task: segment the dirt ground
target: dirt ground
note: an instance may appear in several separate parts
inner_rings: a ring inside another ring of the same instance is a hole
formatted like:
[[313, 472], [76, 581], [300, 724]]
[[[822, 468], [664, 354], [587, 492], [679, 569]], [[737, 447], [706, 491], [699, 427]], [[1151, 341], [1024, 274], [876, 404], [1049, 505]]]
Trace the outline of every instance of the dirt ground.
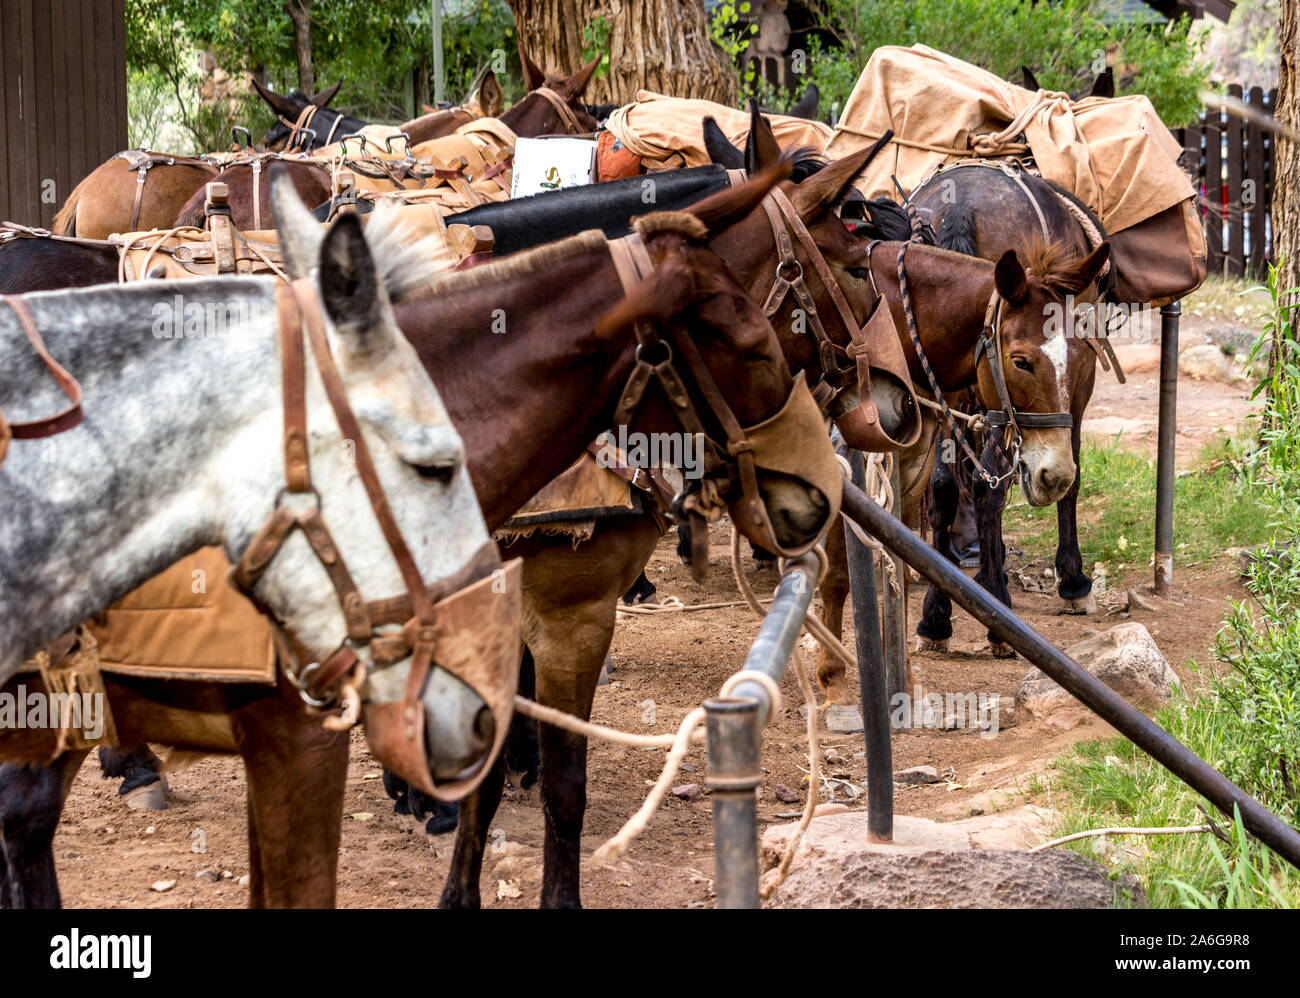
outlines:
[[[235, 758], [212, 757], [171, 778], [170, 808], [162, 812], [127, 811], [116, 799], [116, 782], [102, 780], [92, 762], [85, 767], [71, 795], [54, 847], [68, 907], [238, 907], [246, 904], [247, 844], [242, 764]], [[668, 732], [740, 666], [759, 622], [748, 610], [739, 609], [624, 617], [613, 645], [613, 682], [597, 692], [593, 720], [631, 731]], [[1074, 741], [1111, 733], [1101, 721], [1083, 717], [1069, 730], [1026, 721], [983, 739], [977, 731], [906, 730], [893, 736], [894, 770], [926, 764], [949, 776], [947, 783], [897, 791], [897, 812], [946, 820], [966, 817], [974, 806], [988, 811], [1050, 802], [1050, 793], [1033, 776]], [[345, 810], [338, 904], [344, 907], [423, 907], [435, 905], [448, 867], [452, 836], [428, 837], [418, 822], [394, 813], [359, 733], [354, 738]], [[691, 802], [670, 797], [619, 866], [601, 870], [584, 861], [583, 898], [589, 907], [711, 907], [712, 829], [708, 793]], [[535, 794], [508, 789], [494, 828], [483, 874], [484, 906], [535, 907], [539, 898], [543, 818]], [[1225, 556], [1177, 575], [1186, 602], [1174, 613], [1134, 612], [1181, 675], [1190, 659], [1205, 662], [1227, 598], [1243, 595], [1232, 560]], [[665, 751], [629, 749], [599, 742], [592, 744], [584, 852], [587, 856], [634, 812], [663, 765]], [[1012, 698], [1028, 666], [1021, 659], [997, 660], [988, 655], [983, 628], [957, 613], [950, 655], [913, 654], [915, 671], [926, 692], [998, 693]], [[1120, 351], [1131, 380], [1123, 387], [1102, 372], [1085, 428], [1154, 452], [1158, 359], [1153, 347], [1125, 347]], [[795, 813], [803, 805], [777, 801], [777, 784], [804, 794], [805, 736], [797, 684], [791, 673], [784, 683], [784, 715], [765, 731], [760, 817], [765, 824]], [[1183, 382], [1180, 386], [1178, 460], [1183, 466], [1211, 439], [1234, 432], [1249, 410], [1245, 383]], [[669, 537], [660, 543], [648, 570], [662, 597], [675, 595], [688, 604], [736, 599], [727, 561], [726, 531], [715, 532], [712, 577], [699, 587], [677, 563]], [[1013, 583], [1015, 611], [1062, 648], [1120, 620], [1116, 612], [1085, 618], [1054, 615], [1055, 597], [1019, 591]], [[838, 747], [847, 761], [829, 768], [858, 785], [866, 783], [860, 736], [824, 735], [823, 746]], [[676, 783], [704, 782], [704, 749], [695, 748]], [[771, 571], [752, 575], [756, 590], [770, 590], [777, 579]], [[923, 588], [912, 586], [909, 619], [918, 617]], [[1197, 320], [1184, 319], [1185, 337], [1199, 337]], [[215, 882], [197, 877], [203, 870], [231, 875]], [[654, 723], [646, 723], [648, 700], [654, 703]], [[163, 893], [151, 885], [174, 881]]]

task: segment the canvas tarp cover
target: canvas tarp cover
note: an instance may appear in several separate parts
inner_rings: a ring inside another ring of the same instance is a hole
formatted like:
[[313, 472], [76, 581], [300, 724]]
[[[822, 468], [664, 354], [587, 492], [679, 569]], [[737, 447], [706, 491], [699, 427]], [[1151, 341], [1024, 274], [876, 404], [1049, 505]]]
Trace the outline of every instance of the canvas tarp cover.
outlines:
[[[891, 128], [897, 133], [894, 142], [869, 165], [856, 186], [867, 197], [896, 196], [891, 174], [910, 192], [942, 164], [970, 158], [1031, 158], [1041, 175], [1073, 192], [1097, 214], [1113, 241], [1122, 298], [1137, 302], [1176, 298], [1198, 287], [1205, 273], [1205, 240], [1193, 202], [1196, 192], [1178, 160], [1182, 149], [1143, 95], [1072, 100], [1064, 93], [1024, 90], [984, 70], [920, 44], [911, 48], [892, 46], [877, 48], [863, 71], [825, 150], [828, 158], [839, 158], [870, 144]], [[1157, 259], [1146, 255], [1154, 243], [1162, 248]], [[1143, 226], [1159, 229], [1161, 237], [1153, 240]]]
[[[703, 118], [711, 115], [728, 139], [739, 148], [744, 149], [751, 119], [748, 112], [706, 100], [669, 97], [641, 89], [635, 102], [618, 108], [609, 117], [605, 126], [629, 151], [641, 157], [647, 170], [673, 169], [706, 165], [711, 162], [703, 142]], [[769, 115], [768, 119], [781, 148], [808, 146], [820, 153], [831, 135], [831, 128], [822, 122], [782, 115]]]

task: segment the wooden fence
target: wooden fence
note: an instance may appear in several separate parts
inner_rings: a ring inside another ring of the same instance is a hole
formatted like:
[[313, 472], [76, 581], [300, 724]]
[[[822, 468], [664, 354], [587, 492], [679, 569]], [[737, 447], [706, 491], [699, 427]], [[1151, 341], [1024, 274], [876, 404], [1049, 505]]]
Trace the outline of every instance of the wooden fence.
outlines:
[[74, 186], [98, 165], [127, 146], [127, 124], [124, 0], [0, 0], [0, 183], [0, 219], [47, 227]]
[[[1179, 136], [1184, 148], [1184, 162], [1200, 190], [1208, 248], [1208, 274], [1234, 277], [1262, 277], [1266, 271], [1266, 261], [1273, 259], [1271, 209], [1274, 174], [1273, 153], [1273, 134], [1252, 123], [1214, 108], [1202, 112], [1199, 124], [1184, 128]], [[1228, 93], [1271, 117], [1277, 91], [1255, 87], [1246, 92], [1237, 84], [1227, 87]]]

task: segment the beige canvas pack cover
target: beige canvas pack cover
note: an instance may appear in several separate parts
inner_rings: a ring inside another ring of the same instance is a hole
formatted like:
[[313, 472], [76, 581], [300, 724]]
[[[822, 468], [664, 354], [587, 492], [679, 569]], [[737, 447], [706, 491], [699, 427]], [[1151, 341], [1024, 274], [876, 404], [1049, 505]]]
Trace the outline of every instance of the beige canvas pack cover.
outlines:
[[910, 193], [940, 165], [970, 158], [1031, 159], [1040, 175], [1072, 191], [1098, 215], [1113, 243], [1122, 299], [1133, 302], [1169, 301], [1197, 288], [1205, 275], [1206, 247], [1190, 179], [1177, 161], [1182, 149], [1144, 95], [1074, 100], [1059, 92], [1025, 90], [975, 66], [920, 44], [912, 47], [887, 46], [876, 49], [855, 86], [826, 149], [827, 158], [839, 158], [872, 143], [891, 128], [896, 132], [894, 142], [868, 166], [856, 187], [867, 197], [897, 197], [891, 175]]
[[[636, 101], [615, 110], [606, 122], [606, 127], [629, 151], [641, 157], [648, 171], [707, 165], [711, 162], [703, 142], [703, 118], [711, 115], [730, 141], [743, 150], [748, 136], [750, 117], [748, 112], [706, 100], [675, 98], [641, 89]], [[783, 115], [767, 116], [780, 148], [808, 146], [820, 153], [831, 136], [831, 127], [821, 122]]]

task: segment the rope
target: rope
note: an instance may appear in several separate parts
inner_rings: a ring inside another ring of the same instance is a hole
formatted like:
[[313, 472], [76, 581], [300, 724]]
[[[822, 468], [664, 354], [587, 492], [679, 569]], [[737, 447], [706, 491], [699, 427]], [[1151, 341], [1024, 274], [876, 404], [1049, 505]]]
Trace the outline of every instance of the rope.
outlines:
[[1031, 854], [1073, 841], [1110, 834], [1123, 835], [1163, 835], [1209, 833], [1215, 833], [1216, 829], [1210, 825], [1198, 825], [1194, 826], [1158, 827], [1135, 828], [1115, 827], [1087, 830], [1062, 837], [1036, 846], [1027, 851]]
[[[727, 601], [685, 605], [678, 596], [667, 596], [662, 603], [654, 604], [640, 604], [632, 606], [622, 606], [617, 609], [618, 614], [647, 615], [652, 616], [669, 612], [689, 612], [737, 607], [747, 605], [744, 600], [734, 601]], [[759, 601], [761, 603], [772, 603], [771, 598], [766, 598]]]

